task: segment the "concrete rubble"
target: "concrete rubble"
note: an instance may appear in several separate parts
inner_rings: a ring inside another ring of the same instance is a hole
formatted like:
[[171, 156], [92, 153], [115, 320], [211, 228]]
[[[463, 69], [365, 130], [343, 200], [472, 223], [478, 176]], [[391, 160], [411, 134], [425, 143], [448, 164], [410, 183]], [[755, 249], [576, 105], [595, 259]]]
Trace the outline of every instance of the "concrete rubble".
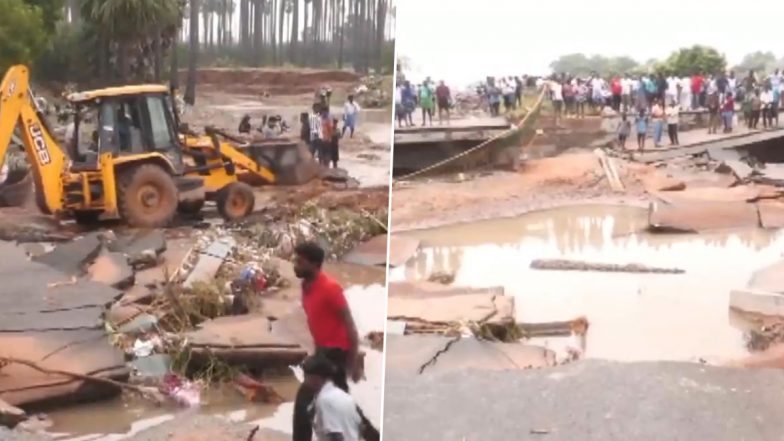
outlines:
[[[299, 294], [289, 258], [296, 240], [319, 239], [321, 234], [343, 235], [333, 252], [341, 254], [373, 235], [378, 227], [361, 216], [336, 218], [316, 206], [289, 219], [263, 223], [267, 236], [248, 234], [250, 225], [192, 230], [189, 237], [168, 239], [169, 231], [157, 230], [126, 233], [94, 232], [57, 244], [23, 245], [0, 241], [0, 251], [6, 258], [0, 270], [4, 281], [0, 295], [0, 421], [12, 427], [25, 417], [15, 410], [97, 400], [117, 395], [122, 388], [98, 380], [105, 379], [130, 384], [158, 385], [174, 373], [189, 374], [207, 366], [251, 367], [256, 375], [264, 369], [283, 370], [302, 361], [312, 347], [303, 312], [295, 300]], [[264, 285], [238, 285], [234, 282], [247, 272], [264, 279]], [[250, 314], [234, 315], [233, 310], [237, 298], [249, 298]], [[297, 234], [291, 234], [292, 221]], [[231, 380], [217, 377], [213, 381]]]

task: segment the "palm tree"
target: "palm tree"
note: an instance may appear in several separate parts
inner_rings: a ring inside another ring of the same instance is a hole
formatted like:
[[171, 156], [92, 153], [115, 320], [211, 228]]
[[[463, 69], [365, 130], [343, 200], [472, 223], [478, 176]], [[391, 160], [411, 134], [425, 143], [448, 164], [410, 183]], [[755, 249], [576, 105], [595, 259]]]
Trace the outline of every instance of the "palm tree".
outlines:
[[198, 0], [190, 0], [189, 34], [189, 63], [185, 94], [183, 98], [186, 103], [194, 106], [196, 98], [196, 81], [199, 47], [199, 4]]
[[179, 13], [179, 6], [177, 0], [84, 0], [83, 9], [90, 20], [98, 26], [103, 36], [116, 43], [119, 73], [121, 81], [127, 81], [130, 73], [128, 62], [131, 49], [142, 44], [150, 37], [159, 37], [161, 30], [175, 23]]
[[299, 60], [298, 48], [299, 32], [299, 20], [300, 0], [292, 0], [293, 6], [291, 32], [289, 61], [296, 64]]

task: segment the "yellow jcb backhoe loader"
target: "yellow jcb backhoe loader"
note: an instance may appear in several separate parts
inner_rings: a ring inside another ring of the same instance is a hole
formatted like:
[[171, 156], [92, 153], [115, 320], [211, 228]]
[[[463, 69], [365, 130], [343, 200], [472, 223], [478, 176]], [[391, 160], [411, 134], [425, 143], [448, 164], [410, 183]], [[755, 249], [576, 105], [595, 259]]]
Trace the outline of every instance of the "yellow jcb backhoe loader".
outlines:
[[203, 186], [203, 179], [194, 176], [187, 177], [182, 157], [182, 149], [176, 128], [176, 121], [168, 88], [160, 85], [125, 86], [71, 94], [67, 97], [75, 109], [73, 128], [67, 135], [65, 149], [57, 143], [30, 90], [28, 69], [24, 66], [13, 66], [5, 75], [0, 86], [0, 169], [3, 164], [14, 130], [18, 130], [33, 174], [37, 205], [44, 213], [75, 218], [79, 222], [92, 222], [100, 217], [121, 219], [135, 227], [160, 227], [169, 224], [177, 212], [180, 192], [199, 191]]

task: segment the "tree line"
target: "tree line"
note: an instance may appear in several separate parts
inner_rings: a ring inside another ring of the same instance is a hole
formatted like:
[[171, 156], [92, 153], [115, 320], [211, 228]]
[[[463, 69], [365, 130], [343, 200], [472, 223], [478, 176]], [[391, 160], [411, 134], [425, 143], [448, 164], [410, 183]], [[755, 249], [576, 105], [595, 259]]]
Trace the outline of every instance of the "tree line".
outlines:
[[188, 71], [185, 101], [194, 102], [196, 69], [202, 65], [263, 67], [288, 65], [309, 67], [352, 68], [362, 74], [371, 70], [391, 72], [393, 68], [395, 7], [392, 0], [0, 0], [0, 70], [16, 63], [32, 64], [34, 74], [39, 78], [53, 81], [76, 82], [106, 85], [145, 81], [161, 82], [168, 77], [177, 86], [180, 63], [187, 57]]
[[560, 57], [549, 65], [552, 71], [558, 73], [567, 72], [574, 75], [588, 75], [594, 72], [604, 76], [627, 73], [635, 75], [651, 73], [662, 73], [666, 75], [688, 76], [698, 73], [714, 73], [731, 69], [738, 73], [752, 71], [764, 73], [771, 73], [777, 68], [784, 67], [784, 58], [779, 59], [771, 52], [754, 52], [746, 55], [738, 65], [730, 66], [725, 56], [716, 49], [700, 45], [676, 50], [663, 60], [651, 59], [644, 62], [640, 62], [628, 56], [608, 57], [600, 55], [587, 56], [583, 54], [568, 54]]

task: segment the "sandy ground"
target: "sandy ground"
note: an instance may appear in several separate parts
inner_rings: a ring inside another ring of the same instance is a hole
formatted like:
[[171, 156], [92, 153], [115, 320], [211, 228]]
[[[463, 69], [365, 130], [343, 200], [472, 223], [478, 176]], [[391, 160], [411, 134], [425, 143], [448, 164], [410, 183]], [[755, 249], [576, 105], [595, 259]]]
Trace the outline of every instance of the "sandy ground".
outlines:
[[431, 179], [396, 183], [392, 192], [392, 229], [396, 231], [435, 227], [447, 224], [518, 215], [537, 209], [550, 208], [565, 204], [596, 202], [609, 202], [642, 204], [647, 200], [639, 180], [641, 176], [655, 172], [653, 167], [629, 163], [623, 163], [622, 171], [629, 179], [623, 180], [628, 190], [624, 193], [612, 193], [594, 153], [577, 153], [548, 158], [526, 161], [518, 172], [497, 171], [467, 175], [454, 175]]

